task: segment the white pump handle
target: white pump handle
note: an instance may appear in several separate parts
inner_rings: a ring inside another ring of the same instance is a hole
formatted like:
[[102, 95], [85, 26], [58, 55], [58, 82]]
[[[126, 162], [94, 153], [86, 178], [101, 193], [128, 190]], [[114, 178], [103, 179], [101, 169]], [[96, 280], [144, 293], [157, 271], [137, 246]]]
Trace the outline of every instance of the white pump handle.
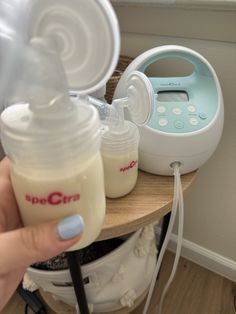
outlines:
[[161, 59], [166, 58], [170, 58], [177, 57], [186, 60], [194, 65], [194, 72], [198, 73], [202, 75], [211, 75], [212, 72], [216, 81], [217, 81], [217, 77], [214, 70], [208, 61], [201, 55], [195, 51], [189, 48], [177, 45], [163, 45], [165, 46], [156, 47], [144, 52], [132, 61], [126, 69], [123, 74], [117, 85], [114, 95], [114, 99], [124, 97], [126, 96], [126, 82], [131, 72], [136, 71], [145, 72], [146, 68], [153, 63]]

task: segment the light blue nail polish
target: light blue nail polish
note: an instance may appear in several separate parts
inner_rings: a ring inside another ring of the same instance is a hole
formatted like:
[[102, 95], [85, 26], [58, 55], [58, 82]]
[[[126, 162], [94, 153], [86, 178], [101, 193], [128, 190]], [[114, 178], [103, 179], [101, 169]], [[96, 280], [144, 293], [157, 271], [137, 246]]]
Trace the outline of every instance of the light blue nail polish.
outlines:
[[59, 235], [62, 240], [67, 240], [79, 235], [84, 229], [84, 221], [82, 217], [78, 214], [71, 216], [65, 218], [59, 222], [57, 226], [57, 230]]

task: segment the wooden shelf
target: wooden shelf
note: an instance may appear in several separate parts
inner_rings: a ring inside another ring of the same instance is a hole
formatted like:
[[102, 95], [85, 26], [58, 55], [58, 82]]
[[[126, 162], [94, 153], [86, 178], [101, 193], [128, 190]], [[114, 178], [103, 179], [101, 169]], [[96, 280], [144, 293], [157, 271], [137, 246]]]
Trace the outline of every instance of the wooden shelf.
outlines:
[[[171, 207], [173, 199], [173, 187], [174, 181], [173, 177], [152, 175], [139, 170], [138, 180], [135, 189], [130, 193], [124, 197], [116, 199], [107, 199], [107, 207], [105, 220], [103, 228], [97, 240], [103, 240], [127, 234], [145, 226], [146, 225], [158, 220], [171, 210]], [[193, 172], [182, 176], [182, 182], [183, 190], [185, 191], [190, 187], [197, 175], [197, 171]]]

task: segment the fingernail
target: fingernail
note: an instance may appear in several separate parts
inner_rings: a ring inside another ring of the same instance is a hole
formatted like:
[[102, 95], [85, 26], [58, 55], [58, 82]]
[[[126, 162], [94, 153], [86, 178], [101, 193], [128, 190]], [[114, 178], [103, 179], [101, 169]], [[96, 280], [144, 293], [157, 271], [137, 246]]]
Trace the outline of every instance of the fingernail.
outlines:
[[62, 240], [67, 240], [72, 238], [81, 234], [81, 233], [84, 229], [84, 221], [82, 217], [80, 215], [76, 214], [77, 215], [70, 216], [65, 218], [58, 223], [57, 227], [57, 231], [59, 235]]

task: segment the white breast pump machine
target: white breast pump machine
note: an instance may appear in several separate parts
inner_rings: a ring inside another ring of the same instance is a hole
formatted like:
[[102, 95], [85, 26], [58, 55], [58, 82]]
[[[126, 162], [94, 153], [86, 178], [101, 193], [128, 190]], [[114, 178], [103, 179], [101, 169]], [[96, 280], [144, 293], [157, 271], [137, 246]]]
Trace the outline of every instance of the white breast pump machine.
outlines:
[[140, 155], [140, 169], [152, 173], [162, 175], [172, 175], [171, 163], [177, 161], [181, 163], [181, 174], [187, 173], [199, 168], [212, 154], [216, 148], [220, 139], [223, 127], [223, 100], [220, 85], [215, 71], [206, 59], [198, 53], [190, 49], [179, 46], [162, 46], [145, 52], [136, 58], [127, 68], [118, 84], [115, 93], [114, 98], [119, 98], [125, 96], [124, 84], [129, 73], [135, 70], [143, 72], [153, 63], [161, 59], [180, 58], [191, 63], [194, 67], [194, 71], [191, 75], [182, 77], [151, 77], [149, 78], [156, 95], [156, 100], [152, 116], [149, 123], [145, 126], [139, 128], [141, 140], [139, 149]]
[[[220, 140], [223, 128], [224, 113], [222, 93], [218, 78], [213, 68], [207, 60], [200, 54], [190, 49], [180, 46], [171, 45], [154, 48], [145, 52], [136, 58], [127, 68], [121, 78], [115, 92], [114, 98], [125, 97], [125, 84], [126, 78], [133, 70], [144, 72], [153, 63], [163, 59], [180, 58], [192, 64], [194, 69], [192, 74], [188, 76], [178, 77], [148, 77], [153, 87], [156, 99], [150, 120], [148, 124], [144, 126], [139, 126], [140, 135], [139, 156], [139, 168], [150, 173], [162, 175], [172, 175], [174, 172], [175, 180], [175, 187], [173, 205], [168, 230], [161, 250], [159, 256], [146, 304], [144, 309], [144, 313], [149, 313], [147, 312], [155, 282], [173, 227], [176, 213], [179, 206], [179, 230], [175, 261], [170, 277], [164, 289], [159, 306], [159, 314], [161, 313], [164, 297], [172, 281], [177, 268], [182, 243], [183, 231], [183, 195], [181, 185], [180, 173], [183, 174], [188, 173], [197, 169], [205, 163], [215, 150]], [[130, 118], [128, 112], [126, 117]]]

